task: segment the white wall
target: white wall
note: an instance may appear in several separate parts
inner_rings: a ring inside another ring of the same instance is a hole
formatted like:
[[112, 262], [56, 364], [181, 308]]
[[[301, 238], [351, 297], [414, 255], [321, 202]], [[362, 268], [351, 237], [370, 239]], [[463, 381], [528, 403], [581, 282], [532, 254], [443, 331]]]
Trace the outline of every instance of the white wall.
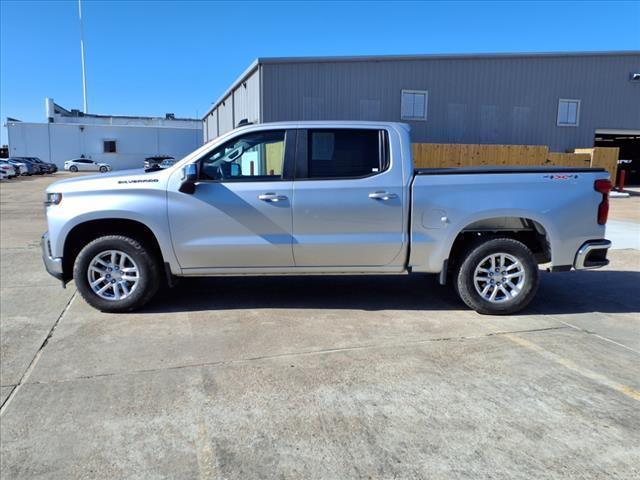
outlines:
[[[47, 124], [20, 122], [8, 122], [9, 156], [36, 156], [45, 161], [50, 161], [62, 168], [64, 161], [83, 155], [94, 160], [109, 163], [114, 170], [130, 168], [141, 168], [145, 157], [153, 155], [170, 155], [179, 159], [202, 145], [203, 136], [202, 125], [197, 128], [179, 128], [156, 126], [134, 126], [86, 125], [51, 123]], [[116, 140], [117, 153], [103, 153], [103, 140]]]

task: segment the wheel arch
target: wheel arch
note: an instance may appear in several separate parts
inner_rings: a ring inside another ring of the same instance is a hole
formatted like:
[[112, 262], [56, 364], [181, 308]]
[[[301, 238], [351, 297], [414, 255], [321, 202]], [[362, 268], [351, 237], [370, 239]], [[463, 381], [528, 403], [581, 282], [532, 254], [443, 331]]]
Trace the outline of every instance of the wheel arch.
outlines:
[[157, 259], [163, 264], [165, 260], [157, 237], [151, 229], [143, 223], [137, 220], [118, 218], [102, 218], [100, 219], [87, 220], [72, 227], [65, 237], [63, 249], [63, 280], [70, 280], [73, 275], [73, 266], [76, 258], [83, 247], [93, 240], [102, 236], [109, 235], [122, 235], [134, 238], [139, 241], [145, 243]]
[[467, 222], [452, 236], [445, 261], [446, 267], [444, 267], [441, 276], [441, 282], [446, 281], [445, 273], [449, 272], [456, 267], [462, 253], [467, 249], [470, 244], [478, 241], [482, 238], [490, 239], [502, 237], [515, 239], [523, 243], [534, 253], [537, 263], [540, 264], [552, 262], [553, 252], [552, 236], [549, 226], [542, 220], [529, 215], [517, 216], [511, 215], [505, 216], [499, 215], [476, 219]]

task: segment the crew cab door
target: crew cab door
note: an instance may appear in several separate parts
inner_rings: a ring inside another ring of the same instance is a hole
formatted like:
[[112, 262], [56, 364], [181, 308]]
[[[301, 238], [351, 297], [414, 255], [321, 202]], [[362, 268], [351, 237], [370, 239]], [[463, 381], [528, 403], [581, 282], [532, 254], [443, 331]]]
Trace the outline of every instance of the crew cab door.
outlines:
[[173, 177], [182, 175], [180, 171], [174, 173], [168, 190], [168, 212], [172, 239], [176, 256], [183, 269], [206, 269], [247, 267], [260, 268], [293, 266], [292, 241], [292, 176], [293, 158], [296, 132], [281, 130], [260, 130], [235, 137], [205, 154], [198, 161], [199, 177], [193, 194], [178, 192], [179, 183]]
[[403, 176], [399, 146], [393, 154], [398, 158], [393, 158], [387, 131], [376, 128], [325, 128], [298, 130], [296, 162], [296, 179], [294, 183], [293, 222], [294, 243], [293, 248], [296, 266], [351, 267], [365, 266], [370, 267], [393, 265], [404, 261], [399, 254], [406, 240], [403, 190]]

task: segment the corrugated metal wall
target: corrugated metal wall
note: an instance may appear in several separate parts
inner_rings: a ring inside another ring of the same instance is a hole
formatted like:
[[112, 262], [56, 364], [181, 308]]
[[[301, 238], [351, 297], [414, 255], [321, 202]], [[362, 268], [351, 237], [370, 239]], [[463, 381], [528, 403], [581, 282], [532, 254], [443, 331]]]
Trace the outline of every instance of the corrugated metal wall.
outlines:
[[[610, 54], [604, 55], [496, 57], [474, 58], [440, 58], [392, 61], [388, 60], [337, 62], [272, 63], [268, 61], [262, 65], [263, 87], [263, 121], [350, 119], [400, 121], [401, 89], [428, 90], [428, 121], [410, 121], [413, 142], [459, 143], [535, 144], [547, 145], [554, 151], [593, 146], [595, 128], [640, 129], [640, 83], [629, 81], [631, 71], [640, 71], [640, 54]], [[581, 100], [579, 127], [557, 127], [558, 102], [560, 98]]]
[[256, 69], [251, 75], [234, 87], [218, 106], [214, 109], [203, 119], [204, 123], [204, 141], [207, 142], [235, 128], [240, 120], [247, 119], [249, 122], [256, 123], [260, 122], [260, 69]]

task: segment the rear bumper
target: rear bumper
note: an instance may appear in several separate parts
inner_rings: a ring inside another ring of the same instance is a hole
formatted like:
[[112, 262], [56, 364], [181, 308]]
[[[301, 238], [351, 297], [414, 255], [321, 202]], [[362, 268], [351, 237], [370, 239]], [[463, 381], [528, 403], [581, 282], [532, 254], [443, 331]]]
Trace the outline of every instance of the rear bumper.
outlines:
[[42, 255], [45, 268], [49, 274], [58, 279], [62, 281], [64, 286], [65, 283], [63, 279], [63, 259], [59, 257], [52, 257], [50, 247], [48, 231], [42, 235], [41, 241]]
[[573, 266], [577, 270], [600, 268], [609, 264], [609, 260], [606, 258], [608, 249], [612, 246], [611, 241], [604, 239], [592, 240], [584, 243], [577, 252]]

